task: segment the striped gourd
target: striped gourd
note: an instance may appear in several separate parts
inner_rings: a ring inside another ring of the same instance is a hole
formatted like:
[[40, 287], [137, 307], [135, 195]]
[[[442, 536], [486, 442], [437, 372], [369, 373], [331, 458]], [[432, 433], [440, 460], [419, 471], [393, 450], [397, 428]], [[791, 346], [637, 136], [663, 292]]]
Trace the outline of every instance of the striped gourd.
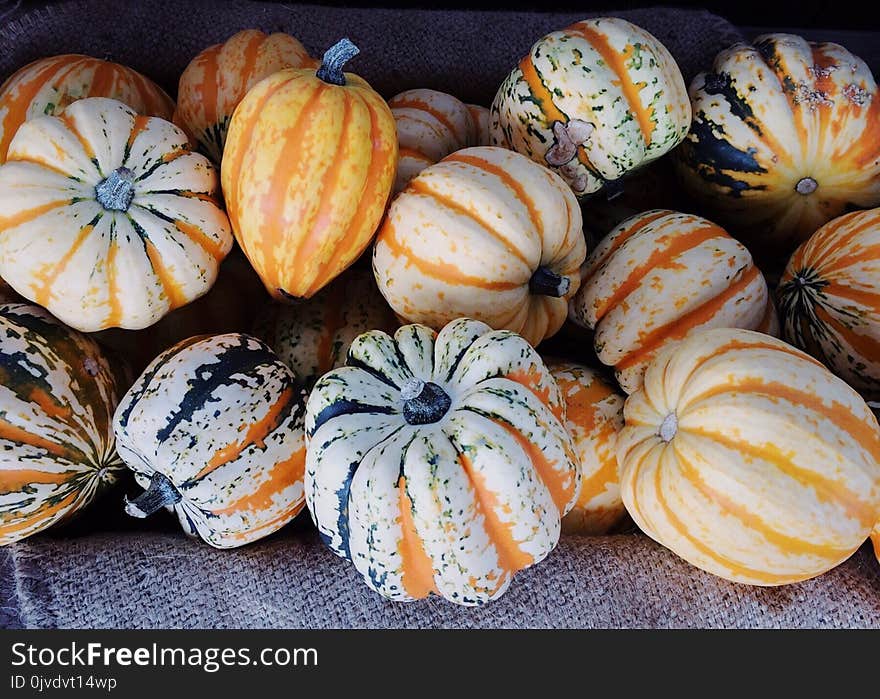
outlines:
[[737, 44], [717, 55], [712, 70], [697, 76], [689, 86], [694, 115], [691, 130], [676, 158], [686, 189], [740, 236], [748, 238], [759, 257], [777, 262], [827, 221], [845, 212], [849, 204], [865, 207], [880, 205], [880, 93], [866, 63], [834, 43], [811, 43], [787, 33], [758, 36], [753, 45]]
[[643, 389], [629, 397], [625, 405], [625, 424], [618, 441], [622, 496], [628, 512], [644, 532], [697, 567], [732, 581], [758, 585], [779, 585], [815, 577], [842, 562], [861, 546], [880, 517], [880, 429], [873, 414], [857, 393], [810, 356], [767, 335], [740, 329], [715, 329], [697, 333], [657, 357], [647, 370]]
[[108, 486], [116, 481], [124, 467], [114, 448], [111, 419], [117, 402], [117, 386], [114, 372], [96, 343], [91, 339], [62, 325], [41, 308], [27, 304], [0, 304], [0, 547], [43, 530], [81, 510]]
[[490, 133], [493, 144], [511, 148], [558, 172], [578, 196], [589, 194], [673, 149], [685, 137], [692, 117], [686, 87], [678, 67], [668, 50], [648, 32], [620, 18], [587, 19], [542, 37], [503, 82], [492, 103]]
[[543, 560], [559, 541], [560, 518], [574, 505], [581, 484], [573, 446], [564, 426], [565, 406], [557, 386], [536, 352], [519, 336], [508, 331], [494, 331], [479, 321], [458, 319], [436, 334], [424, 325], [405, 325], [391, 337], [380, 331], [363, 334], [352, 343], [347, 366], [329, 372], [319, 380], [306, 403], [306, 500], [323, 540], [338, 555], [351, 561], [370, 587], [394, 601], [422, 598], [434, 593], [460, 605], [477, 605], [497, 598], [507, 589], [515, 572]]
[[617, 437], [624, 424], [623, 409], [625, 398], [595, 370], [579, 364], [557, 360], [549, 360], [547, 366], [558, 385], [566, 406], [566, 427], [572, 439], [580, 467], [582, 483], [580, 495], [574, 507], [562, 520], [562, 533], [597, 535], [607, 533], [625, 517], [626, 512], [620, 496], [619, 472], [616, 451]]
[[385, 101], [361, 77], [341, 71], [342, 64], [358, 50], [344, 40], [326, 52], [320, 69], [285, 69], [266, 78], [249, 91], [236, 110], [230, 123], [222, 167], [223, 191], [236, 238], [271, 295], [278, 300], [311, 297], [357, 259], [370, 242], [381, 219], [393, 183], [398, 154], [395, 122]]
[[189, 64], [181, 75], [178, 86], [177, 105], [173, 120], [197, 142], [200, 150], [216, 164], [220, 164], [230, 119], [235, 109], [250, 88], [262, 79], [284, 68], [316, 67], [317, 63], [295, 37], [279, 32], [270, 34], [254, 29], [239, 31], [225, 42], [211, 46], [198, 54]]
[[308, 389], [325, 373], [344, 364], [350, 344], [359, 335], [370, 330], [394, 331], [399, 325], [393, 313], [377, 289], [373, 276], [369, 269], [351, 268], [312, 298], [293, 305], [270, 303], [260, 313], [254, 325], [254, 334], [265, 341], [291, 369]]
[[399, 151], [399, 157], [394, 188], [395, 193], [401, 191], [409, 181], [426, 167], [437, 162], [451, 153], [474, 144], [475, 128], [469, 107], [450, 94], [428, 89], [411, 89], [395, 95], [388, 102], [396, 123]]
[[491, 118], [489, 109], [480, 105], [470, 104], [465, 104], [470, 113], [473, 129], [471, 133], [470, 145], [477, 146], [486, 146], [491, 145], [489, 130], [489, 126]]
[[826, 224], [795, 252], [789, 261], [777, 290], [784, 339], [804, 350], [823, 362], [834, 372], [870, 400], [880, 400], [880, 208], [847, 214]]
[[305, 462], [303, 392], [294, 375], [263, 342], [240, 332], [187, 339], [155, 358], [121, 401], [113, 419], [118, 451], [145, 492], [126, 504], [126, 511], [134, 517], [145, 517], [166, 506], [175, 512], [185, 532], [217, 548], [233, 548], [267, 536], [292, 520], [304, 505], [303, 475]]
[[10, 143], [21, 124], [37, 116], [58, 114], [74, 101], [89, 97], [107, 97], [122, 101], [140, 114], [170, 119], [174, 110], [174, 103], [164, 91], [148, 78], [134, 70], [119, 64], [83, 55], [68, 54], [40, 59], [18, 70], [0, 88], [0, 165], [5, 161]]
[[43, 116], [24, 123], [12, 141], [7, 162], [0, 167], [0, 274], [19, 294], [43, 306], [71, 327], [88, 332], [116, 326], [137, 329], [151, 325], [168, 312], [206, 293], [214, 282], [219, 264], [233, 243], [228, 221], [216, 198], [218, 178], [207, 157], [188, 151], [186, 134], [168, 121], [139, 115], [122, 103], [104, 97], [76, 101], [59, 117]]
[[518, 153], [495, 147], [479, 147], [461, 150], [422, 171], [392, 203], [375, 243], [373, 265], [379, 288], [396, 313], [412, 322], [424, 323], [436, 329], [461, 316], [477, 318], [495, 328], [514, 330], [534, 345], [555, 333], [565, 320], [568, 300], [579, 288], [578, 269], [586, 254], [578, 202], [561, 178]]
[[595, 330], [594, 346], [600, 361], [614, 368], [621, 387], [629, 394], [640, 387], [646, 366], [662, 348], [685, 337], [697, 328], [728, 327], [755, 329], [772, 334], [778, 334], [777, 316], [765, 280], [747, 249], [715, 224], [697, 216], [662, 210], [652, 210], [627, 219], [614, 229], [593, 252], [583, 265], [581, 289], [571, 303], [571, 317], [575, 322]]

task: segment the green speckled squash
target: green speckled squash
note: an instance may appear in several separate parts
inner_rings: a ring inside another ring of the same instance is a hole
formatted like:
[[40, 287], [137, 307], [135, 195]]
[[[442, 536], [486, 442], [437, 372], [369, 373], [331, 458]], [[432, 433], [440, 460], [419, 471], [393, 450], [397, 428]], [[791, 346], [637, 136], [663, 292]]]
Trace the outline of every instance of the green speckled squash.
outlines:
[[379, 331], [362, 334], [352, 343], [346, 366], [329, 372], [318, 381], [306, 404], [306, 500], [323, 540], [338, 555], [351, 561], [370, 587], [392, 600], [405, 601], [436, 594], [461, 605], [478, 605], [497, 598], [507, 589], [515, 572], [543, 560], [558, 542], [561, 518], [575, 504], [580, 488], [580, 475], [571, 439], [565, 430], [565, 407], [557, 385], [538, 354], [520, 336], [508, 331], [494, 331], [482, 322], [458, 318], [436, 334], [425, 325], [404, 325], [392, 337]]
[[43, 309], [29, 304], [1, 304], [0, 309], [0, 545], [5, 545], [25, 538], [69, 517], [89, 504], [99, 492], [116, 481], [124, 466], [115, 451], [111, 420], [117, 401], [116, 374], [94, 340], [62, 325]]
[[591, 193], [670, 151], [684, 138], [690, 125], [691, 111], [685, 84], [677, 64], [664, 46], [648, 32], [619, 18], [598, 18], [583, 21], [539, 39], [501, 85], [491, 107], [490, 137], [493, 144], [511, 148], [552, 169], [563, 177], [578, 197]]

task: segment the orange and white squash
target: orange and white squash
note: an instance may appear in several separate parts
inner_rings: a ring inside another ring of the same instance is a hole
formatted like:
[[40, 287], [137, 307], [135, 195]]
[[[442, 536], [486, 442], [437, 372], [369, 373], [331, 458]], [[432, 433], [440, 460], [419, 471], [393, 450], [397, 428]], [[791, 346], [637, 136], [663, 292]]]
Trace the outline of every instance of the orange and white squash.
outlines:
[[851, 213], [833, 220], [821, 228], [799, 247], [789, 261], [777, 290], [784, 339], [816, 357], [869, 400], [880, 400], [880, 208], [867, 211]]
[[772, 334], [778, 334], [778, 321], [766, 282], [747, 249], [718, 226], [701, 217], [664, 210], [652, 210], [625, 220], [607, 236], [584, 263], [581, 288], [571, 303], [571, 317], [576, 323], [595, 330], [594, 347], [601, 362], [614, 368], [621, 387], [629, 394], [639, 388], [648, 363], [667, 345], [679, 341], [698, 328], [729, 327], [755, 329]]
[[625, 405], [625, 424], [618, 441], [622, 496], [628, 512], [645, 533], [699, 568], [732, 581], [757, 585], [780, 585], [814, 577], [840, 564], [863, 544], [880, 516], [880, 428], [870, 409], [854, 390], [805, 353], [767, 335], [739, 329], [716, 329], [697, 333], [661, 354], [648, 368], [643, 389], [630, 396]]
[[558, 331], [566, 317], [568, 299], [578, 290], [578, 269], [586, 254], [579, 203], [560, 177], [516, 152], [494, 147], [478, 147], [461, 150], [422, 171], [392, 203], [374, 247], [373, 265], [378, 287], [398, 316], [439, 329], [456, 318], [466, 316], [481, 320], [494, 328], [514, 330], [534, 345]]
[[685, 137], [691, 122], [691, 109], [686, 87], [678, 66], [666, 48], [652, 34], [621, 18], [588, 19], [542, 37], [503, 82], [492, 104], [490, 134], [493, 144], [511, 148], [560, 174], [578, 196], [588, 195], [672, 150]]
[[626, 512], [620, 494], [620, 485], [616, 446], [618, 435], [624, 424], [623, 411], [625, 396], [621, 394], [596, 371], [580, 364], [550, 359], [547, 366], [557, 383], [566, 407], [566, 427], [572, 439], [581, 472], [581, 490], [577, 502], [562, 521], [562, 532], [566, 534], [598, 535], [607, 533], [625, 518]]
[[475, 128], [469, 107], [451, 95], [431, 89], [411, 89], [395, 95], [388, 102], [396, 123], [399, 149], [399, 158], [394, 188], [395, 193], [401, 191], [411, 179], [427, 166], [435, 163], [451, 153], [474, 144]]
[[251, 89], [236, 110], [229, 128], [222, 166], [222, 187], [235, 236], [272, 297], [280, 300], [311, 297], [355, 261], [372, 240], [385, 209], [393, 183], [398, 154], [395, 121], [385, 101], [362, 78], [342, 71], [342, 64], [358, 51], [351, 43], [344, 40], [326, 52], [320, 69], [287, 69], [274, 73]]
[[59, 114], [74, 101], [90, 97], [105, 97], [120, 100], [139, 114], [170, 119], [174, 110], [174, 102], [162, 89], [148, 78], [134, 70], [119, 64], [83, 55], [66, 54], [37, 60], [14, 73], [0, 88], [0, 164], [5, 162], [9, 146], [19, 127], [26, 121], [38, 116]]
[[790, 33], [759, 36], [752, 45], [738, 43], [717, 55], [711, 71], [698, 75], [689, 86], [694, 116], [690, 133], [676, 155], [686, 190], [746, 242], [754, 243], [755, 253], [772, 261], [788, 255], [824, 223], [844, 213], [850, 205], [861, 207], [880, 206], [880, 92], [866, 63], [835, 43], [811, 43]]
[[126, 504], [126, 513], [142, 519], [165, 507], [175, 513], [185, 532], [217, 548], [234, 548], [274, 533], [294, 518], [304, 505], [303, 479], [305, 455], [302, 388], [294, 375], [263, 342], [239, 332], [190, 338], [160, 354], [149, 366], [121, 400], [112, 422], [119, 453], [145, 491]]
[[117, 480], [124, 467], [115, 450], [111, 421], [117, 401], [117, 385], [114, 371], [96, 343], [91, 339], [62, 325], [43, 309], [29, 304], [0, 304], [0, 547], [23, 539], [66, 519], [80, 511]]
[[230, 119], [235, 109], [247, 93], [257, 82], [282, 69], [317, 67], [317, 63], [297, 39], [282, 32], [267, 34], [254, 28], [238, 32], [225, 42], [211, 46], [199, 53], [188, 65], [179, 79], [177, 105], [173, 120], [197, 142], [200, 150], [216, 164], [220, 165]]
[[392, 311], [379, 292], [370, 269], [351, 268], [312, 298], [295, 304], [270, 303], [261, 312], [254, 325], [254, 334], [265, 341], [288, 366], [308, 389], [325, 373], [344, 364], [352, 341], [361, 334], [371, 330], [394, 331], [399, 325]]
[[473, 127], [469, 145], [476, 146], [486, 146], [491, 145], [489, 130], [491, 118], [490, 110], [483, 106], [472, 104], [465, 104], [471, 116], [472, 125]]
[[571, 440], [564, 427], [565, 406], [558, 387], [537, 353], [519, 336], [508, 331], [494, 331], [482, 322], [459, 318], [436, 334], [425, 325], [404, 325], [392, 337], [379, 331], [362, 334], [352, 343], [347, 364], [321, 377], [306, 405], [307, 462], [306, 499], [323, 541], [338, 555], [351, 561], [371, 588], [392, 600], [405, 601], [436, 594], [460, 605], [478, 605], [500, 597], [516, 572], [542, 561], [557, 544], [561, 520], [577, 499], [581, 481]]
[[71, 104], [60, 117], [41, 116], [22, 124], [10, 146], [7, 162], [0, 166], [0, 275], [22, 296], [39, 304], [68, 325], [79, 330], [94, 331], [111, 327], [142, 328], [157, 322], [164, 314], [205, 294], [213, 283], [220, 263], [230, 249], [233, 241], [227, 218], [217, 199], [218, 176], [206, 157], [188, 151], [188, 138], [179, 128], [163, 119], [141, 116], [119, 101], [103, 98], [88, 98]]

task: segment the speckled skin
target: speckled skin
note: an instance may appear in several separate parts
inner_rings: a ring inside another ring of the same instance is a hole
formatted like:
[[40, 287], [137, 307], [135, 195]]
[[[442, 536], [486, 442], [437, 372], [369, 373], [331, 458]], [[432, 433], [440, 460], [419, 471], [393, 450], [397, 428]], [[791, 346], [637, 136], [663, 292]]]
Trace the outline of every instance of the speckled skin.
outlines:
[[[461, 605], [478, 605], [497, 598], [507, 589], [515, 572], [542, 560], [557, 545], [561, 518], [575, 503], [581, 484], [576, 454], [564, 426], [565, 408], [559, 389], [537, 353], [516, 333], [492, 330], [483, 323], [463, 318], [447, 325], [438, 335], [424, 325], [405, 325], [391, 337], [379, 331], [361, 335], [351, 346], [347, 366], [327, 373], [314, 388], [306, 406], [307, 453], [306, 498], [324, 542], [338, 555], [351, 560], [369, 586], [391, 600], [404, 601], [436, 594]], [[450, 399], [450, 407], [435, 422], [411, 425], [403, 416], [413, 377], [438, 386]]]
[[777, 291], [784, 339], [814, 356], [869, 400], [880, 401], [880, 251], [880, 208], [867, 211], [851, 213], [833, 220], [820, 229], [796, 251], [789, 261]]
[[[21, 126], [10, 146], [7, 162], [0, 167], [0, 275], [21, 295], [43, 306], [70, 327], [89, 332], [117, 326], [136, 330], [151, 325], [172, 310], [208, 292], [233, 241], [227, 217], [217, 201], [219, 177], [206, 157], [188, 151], [186, 134], [166, 120], [140, 116], [121, 102], [104, 98], [91, 98], [74, 102], [61, 117], [43, 116]], [[126, 210], [107, 210], [98, 199], [97, 187], [124, 167], [133, 179], [133, 198]]]
[[[817, 576], [844, 561], [865, 541], [880, 516], [880, 428], [874, 415], [857, 393], [813, 358], [773, 337], [741, 329], [715, 329], [696, 333], [658, 356], [646, 372], [644, 389], [630, 396], [625, 405], [626, 424], [618, 440], [622, 495], [628, 511], [642, 531], [701, 569], [735, 582], [768, 586], [795, 582]], [[670, 414], [676, 418], [671, 435], [661, 425], [671, 423]]]
[[117, 401], [116, 377], [107, 359], [93, 340], [62, 325], [43, 309], [29, 304], [0, 304], [0, 547], [41, 531], [87, 506], [99, 492], [117, 480], [123, 465], [115, 450], [111, 420]]
[[653, 210], [631, 217], [617, 226], [590, 255], [583, 266], [581, 289], [570, 304], [570, 317], [575, 323], [595, 330], [594, 344], [599, 360], [614, 368], [620, 385], [628, 394], [639, 388], [647, 365], [664, 346], [678, 341], [697, 328], [740, 327], [778, 335], [778, 322], [765, 279], [755, 266], [748, 250], [718, 226], [701, 217], [664, 210]]
[[[791, 34], [771, 34], [756, 38], [753, 45], [737, 44], [717, 55], [712, 70], [695, 77], [689, 89], [694, 115], [692, 128], [675, 158], [686, 190], [720, 221], [780, 265], [786, 257], [824, 223], [846, 211], [848, 206], [868, 207], [880, 205], [880, 93], [868, 65], [841, 46], [831, 43], [812, 43]], [[798, 192], [796, 186], [805, 178], [811, 178], [816, 186]]]
[[187, 534], [198, 537], [216, 548], [233, 548], [269, 535], [289, 522], [304, 506], [303, 475], [305, 452], [303, 428], [303, 389], [292, 373], [263, 342], [247, 335], [231, 333], [185, 340], [156, 358], [122, 399], [113, 420], [118, 450], [141, 487], [147, 488], [154, 473], [160, 472], [170, 480], [183, 499], [171, 506]]
[[[499, 87], [491, 108], [490, 138], [493, 144], [511, 148], [558, 172], [578, 196], [588, 195], [629, 172], [662, 156], [681, 142], [690, 127], [691, 113], [686, 87], [679, 68], [666, 48], [648, 32], [620, 18], [598, 18], [581, 21], [563, 30], [550, 33], [538, 41]], [[565, 156], [559, 159], [559, 146], [565, 146]]]

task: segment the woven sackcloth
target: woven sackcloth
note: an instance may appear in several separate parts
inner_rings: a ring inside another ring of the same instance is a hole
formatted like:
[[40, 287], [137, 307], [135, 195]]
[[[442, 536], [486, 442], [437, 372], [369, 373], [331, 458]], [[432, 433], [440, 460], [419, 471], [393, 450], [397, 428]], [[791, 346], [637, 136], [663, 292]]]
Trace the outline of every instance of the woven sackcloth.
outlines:
[[[0, 549], [0, 625], [16, 627], [175, 628], [212, 627], [483, 627], [880, 627], [880, 568], [867, 546], [835, 570], [815, 580], [778, 589], [763, 589], [730, 584], [697, 570], [640, 534], [590, 538], [565, 538], [545, 562], [518, 575], [505, 597], [480, 609], [464, 609], [438, 599], [406, 604], [391, 604], [369, 590], [352, 567], [322, 547], [305, 515], [278, 535], [239, 550], [217, 551], [181, 535], [169, 515], [142, 523], [120, 515], [121, 495], [116, 491], [71, 526]], [[174, 95], [178, 75], [196, 52], [246, 27], [289, 31], [316, 56], [345, 34], [363, 51], [349, 66], [386, 96], [411, 87], [430, 87], [451, 92], [468, 101], [488, 104], [504, 75], [542, 34], [590, 15], [586, 13], [538, 13], [372, 10], [246, 2], [84, 0], [35, 8], [26, 3], [2, 17], [14, 3], [0, 3], [0, 81], [32, 59], [64, 52], [82, 52], [123, 62], [151, 76]], [[671, 51], [688, 79], [710, 63], [715, 52], [741, 38], [735, 28], [719, 17], [701, 11], [654, 9], [614, 13], [651, 30]]]

